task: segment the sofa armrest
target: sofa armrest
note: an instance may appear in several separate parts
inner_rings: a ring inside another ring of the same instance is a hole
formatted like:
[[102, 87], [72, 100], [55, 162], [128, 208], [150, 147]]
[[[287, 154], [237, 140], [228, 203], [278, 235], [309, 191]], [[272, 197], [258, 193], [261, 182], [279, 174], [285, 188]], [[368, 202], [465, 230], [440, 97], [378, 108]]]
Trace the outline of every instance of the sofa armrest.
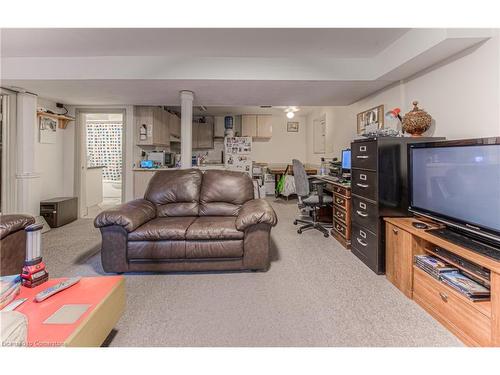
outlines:
[[243, 204], [240, 210], [239, 214], [236, 219], [236, 228], [240, 231], [244, 231], [250, 226], [262, 223], [267, 224], [274, 226], [277, 224], [277, 217], [275, 212], [271, 206], [268, 202], [262, 199], [253, 199]]
[[20, 214], [12, 214], [8, 215], [0, 215], [0, 240], [7, 236], [18, 231], [23, 229], [29, 225], [35, 223], [34, 217], [26, 215]]
[[156, 207], [150, 201], [143, 199], [137, 199], [118, 206], [118, 207], [101, 212], [94, 220], [94, 227], [99, 228], [114, 225], [122, 226], [127, 232], [131, 232], [140, 226], [156, 217]]

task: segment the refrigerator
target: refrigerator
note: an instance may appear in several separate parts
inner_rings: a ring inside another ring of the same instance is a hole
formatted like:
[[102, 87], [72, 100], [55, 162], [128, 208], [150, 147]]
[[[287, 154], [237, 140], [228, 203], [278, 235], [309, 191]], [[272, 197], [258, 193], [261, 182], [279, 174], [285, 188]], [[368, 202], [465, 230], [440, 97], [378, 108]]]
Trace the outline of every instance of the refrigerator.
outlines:
[[225, 167], [229, 170], [241, 171], [246, 172], [252, 177], [252, 159], [251, 155], [252, 147], [252, 137], [225, 137], [224, 142], [224, 161]]

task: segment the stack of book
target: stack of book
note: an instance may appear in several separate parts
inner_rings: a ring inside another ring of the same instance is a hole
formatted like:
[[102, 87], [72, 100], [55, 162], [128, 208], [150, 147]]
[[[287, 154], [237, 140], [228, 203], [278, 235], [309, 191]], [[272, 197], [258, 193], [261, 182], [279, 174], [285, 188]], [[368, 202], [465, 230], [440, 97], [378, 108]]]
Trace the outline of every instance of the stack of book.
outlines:
[[434, 257], [427, 255], [416, 255], [415, 258], [415, 264], [421, 269], [435, 278], [441, 281], [441, 275], [445, 273], [451, 272], [458, 271], [458, 269], [443, 261]]
[[447, 273], [442, 274], [442, 281], [454, 289], [463, 294], [473, 301], [479, 301], [486, 300], [490, 299], [490, 290], [484, 286], [473, 280], [467, 276], [457, 271], [453, 272]]
[[11, 276], [4, 276], [0, 277], [0, 310], [7, 306], [10, 302], [16, 298], [20, 291], [21, 285], [21, 279], [20, 275], [13, 275]]

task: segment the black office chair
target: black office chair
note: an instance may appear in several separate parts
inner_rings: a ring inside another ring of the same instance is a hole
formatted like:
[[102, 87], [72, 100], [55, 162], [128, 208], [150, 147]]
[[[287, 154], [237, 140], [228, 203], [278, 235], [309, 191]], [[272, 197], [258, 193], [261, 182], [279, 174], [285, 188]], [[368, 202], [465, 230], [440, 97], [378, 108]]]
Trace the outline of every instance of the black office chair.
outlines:
[[[333, 202], [333, 198], [331, 196], [323, 194], [323, 188], [326, 183], [320, 180], [309, 180], [303, 165], [299, 160], [293, 159], [293, 172], [296, 191], [298, 198], [298, 205], [301, 210], [305, 209], [312, 212], [312, 218], [308, 220], [304, 219], [298, 219], [294, 220], [294, 225], [300, 223], [305, 224], [298, 228], [297, 233], [301, 234], [305, 229], [316, 229], [323, 233], [326, 238], [330, 235], [327, 226], [331, 228], [333, 224], [323, 223], [318, 221], [319, 208], [330, 206]], [[316, 189], [311, 192], [310, 184]]]

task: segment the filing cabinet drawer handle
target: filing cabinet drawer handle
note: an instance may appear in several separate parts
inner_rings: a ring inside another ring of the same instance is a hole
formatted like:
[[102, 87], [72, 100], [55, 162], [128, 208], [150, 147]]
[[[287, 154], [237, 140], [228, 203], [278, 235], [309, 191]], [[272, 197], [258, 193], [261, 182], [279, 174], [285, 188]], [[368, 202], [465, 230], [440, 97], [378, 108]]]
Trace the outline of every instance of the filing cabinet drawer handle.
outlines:
[[359, 216], [363, 217], [367, 217], [368, 215], [367, 213], [363, 213], [362, 211], [357, 210], [356, 212]]
[[336, 203], [340, 204], [344, 204], [344, 200], [339, 198], [336, 198]]
[[367, 159], [370, 157], [366, 155], [357, 155], [356, 157], [359, 159]]
[[357, 239], [358, 243], [365, 247], [367, 246], [367, 243], [359, 238], [357, 236]]
[[448, 302], [448, 295], [445, 293], [444, 292], [440, 292], [439, 294], [441, 298], [444, 302]]
[[336, 214], [337, 217], [342, 218], [343, 218], [344, 215], [339, 211], [337, 211]]
[[393, 230], [393, 233], [397, 235], [398, 234], [398, 230], [395, 228], [391, 229]]
[[362, 188], [366, 188], [370, 186], [368, 184], [356, 183], [357, 186]]

